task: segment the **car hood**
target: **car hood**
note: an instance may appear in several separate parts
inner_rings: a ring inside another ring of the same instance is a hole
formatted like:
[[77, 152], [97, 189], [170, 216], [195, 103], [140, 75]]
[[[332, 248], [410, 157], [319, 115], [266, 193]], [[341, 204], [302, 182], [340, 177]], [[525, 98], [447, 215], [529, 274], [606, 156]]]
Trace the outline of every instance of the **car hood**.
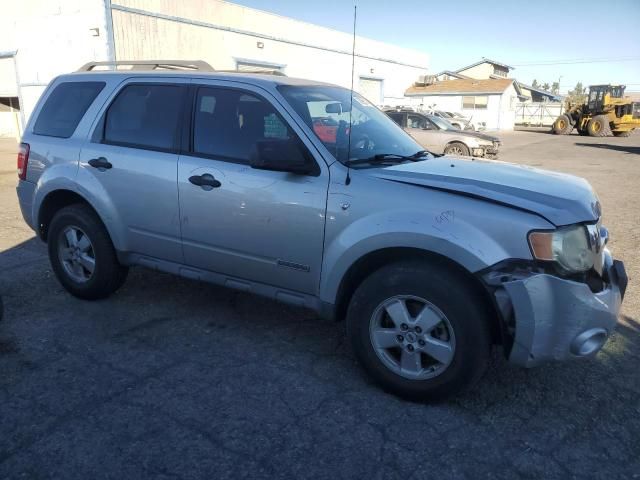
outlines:
[[471, 137], [475, 138], [479, 140], [484, 140], [490, 142], [500, 142], [499, 138], [495, 136], [490, 135], [483, 133], [466, 130], [460, 130], [454, 129], [456, 130], [442, 130], [441, 133], [445, 133], [451, 135]]
[[417, 162], [399, 164], [394, 166], [365, 170], [369, 173], [381, 179], [457, 193], [494, 202], [538, 214], [557, 226], [598, 220], [600, 213], [600, 203], [589, 183], [581, 178], [565, 174], [519, 165], [496, 161], [463, 158], [451, 156], [441, 156]]

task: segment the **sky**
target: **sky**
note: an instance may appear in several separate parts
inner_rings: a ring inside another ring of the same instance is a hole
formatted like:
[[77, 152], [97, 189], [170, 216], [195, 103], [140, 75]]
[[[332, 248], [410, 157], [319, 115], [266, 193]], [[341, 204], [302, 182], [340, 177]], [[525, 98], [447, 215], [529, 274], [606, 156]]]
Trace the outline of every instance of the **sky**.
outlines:
[[462, 0], [324, 0], [320, 1], [298, 0], [231, 0], [236, 3], [350, 33], [353, 27], [353, 5], [358, 7], [357, 35], [421, 51], [430, 55], [430, 73], [461, 68], [485, 57], [515, 67], [510, 76], [529, 84], [535, 79], [540, 83], [559, 81], [561, 94], [571, 89], [580, 81], [585, 85], [605, 83], [626, 84], [628, 91], [640, 91], [640, 0], [535, 0], [478, 0], [474, 1]]

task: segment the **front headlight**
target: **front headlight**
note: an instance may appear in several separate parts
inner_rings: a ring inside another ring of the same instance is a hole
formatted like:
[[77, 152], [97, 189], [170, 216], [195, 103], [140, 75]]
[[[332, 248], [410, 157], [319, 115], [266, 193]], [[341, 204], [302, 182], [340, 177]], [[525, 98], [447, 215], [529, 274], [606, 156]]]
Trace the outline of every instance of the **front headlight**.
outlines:
[[575, 225], [552, 231], [534, 231], [529, 234], [529, 243], [534, 257], [539, 260], [554, 261], [558, 263], [561, 268], [571, 273], [582, 272], [588, 270], [594, 266], [596, 254], [591, 248], [586, 227], [582, 225]]

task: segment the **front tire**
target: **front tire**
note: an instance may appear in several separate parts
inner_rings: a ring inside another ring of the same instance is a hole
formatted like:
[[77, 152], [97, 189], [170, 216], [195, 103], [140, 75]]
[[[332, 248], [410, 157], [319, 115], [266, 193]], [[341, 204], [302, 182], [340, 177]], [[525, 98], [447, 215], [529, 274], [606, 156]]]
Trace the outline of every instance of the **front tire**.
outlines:
[[572, 131], [573, 127], [570, 119], [568, 115], [562, 113], [555, 121], [552, 128], [554, 133], [558, 135], [564, 135], [568, 134]]
[[128, 272], [127, 268], [119, 264], [113, 244], [105, 227], [92, 209], [84, 204], [75, 204], [63, 208], [54, 215], [48, 230], [48, 249], [51, 266], [59, 281], [69, 293], [79, 298], [93, 300], [107, 297], [118, 289], [124, 282]]
[[464, 144], [460, 142], [453, 142], [447, 146], [444, 151], [444, 154], [447, 155], [470, 156], [470, 152], [468, 147]]
[[394, 263], [384, 267], [367, 277], [354, 293], [347, 312], [347, 331], [357, 359], [373, 379], [387, 391], [412, 400], [437, 400], [457, 393], [473, 385], [483, 374], [490, 358], [491, 342], [487, 313], [481, 298], [463, 277], [444, 265], [415, 261]]

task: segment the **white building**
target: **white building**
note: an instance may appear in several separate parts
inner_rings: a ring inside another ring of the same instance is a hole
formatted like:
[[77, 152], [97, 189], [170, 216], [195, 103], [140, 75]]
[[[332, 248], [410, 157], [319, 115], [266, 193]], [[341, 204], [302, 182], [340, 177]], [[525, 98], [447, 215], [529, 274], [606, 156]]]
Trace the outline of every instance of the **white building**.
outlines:
[[458, 112], [479, 122], [485, 122], [487, 130], [514, 130], [515, 110], [519, 95], [516, 86], [515, 80], [506, 78], [502, 79], [495, 79], [491, 78], [482, 80], [476, 79], [460, 79], [439, 81], [426, 85], [415, 84], [407, 90], [405, 94], [410, 100], [411, 105], [429, 109], [451, 112]]
[[[276, 69], [290, 76], [326, 81], [347, 87], [351, 87], [352, 35], [334, 30], [218, 0], [21, 0], [5, 3], [0, 21], [0, 134], [18, 134], [15, 129], [24, 125], [37, 100], [50, 80], [59, 74], [74, 71], [87, 61], [106, 60], [179, 59], [204, 60], [219, 70]], [[396, 103], [403, 98], [405, 88], [427, 72], [429, 58], [426, 54], [359, 37], [356, 41], [355, 73], [353, 80], [355, 89], [376, 104]]]

